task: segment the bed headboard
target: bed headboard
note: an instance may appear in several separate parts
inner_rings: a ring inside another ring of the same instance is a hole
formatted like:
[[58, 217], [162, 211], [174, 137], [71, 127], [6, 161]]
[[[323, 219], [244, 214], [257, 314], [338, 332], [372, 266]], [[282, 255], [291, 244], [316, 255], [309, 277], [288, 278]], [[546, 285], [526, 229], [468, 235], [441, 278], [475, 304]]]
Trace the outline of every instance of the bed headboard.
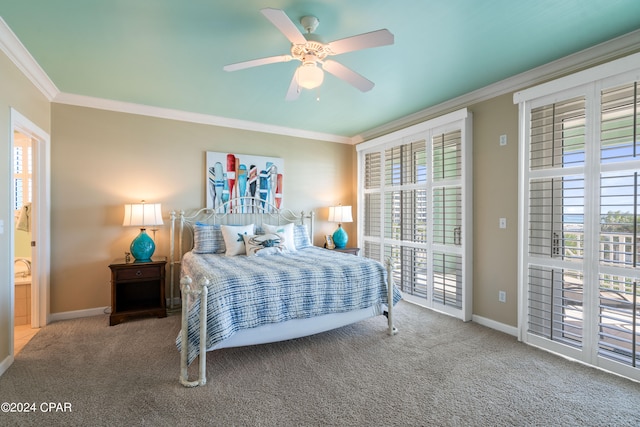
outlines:
[[169, 261], [170, 271], [170, 309], [174, 309], [174, 292], [176, 279], [175, 275], [179, 270], [183, 254], [191, 250], [193, 246], [194, 226], [198, 223], [221, 225], [225, 224], [234, 225], [243, 225], [254, 224], [259, 228], [262, 224], [281, 225], [289, 223], [301, 224], [306, 226], [311, 241], [313, 241], [315, 216], [313, 211], [307, 213], [303, 211], [297, 214], [288, 209], [280, 209], [264, 200], [251, 197], [240, 197], [228, 201], [214, 208], [203, 208], [187, 214], [182, 210], [178, 212], [174, 211], [170, 213], [171, 226], [170, 233], [170, 257]]

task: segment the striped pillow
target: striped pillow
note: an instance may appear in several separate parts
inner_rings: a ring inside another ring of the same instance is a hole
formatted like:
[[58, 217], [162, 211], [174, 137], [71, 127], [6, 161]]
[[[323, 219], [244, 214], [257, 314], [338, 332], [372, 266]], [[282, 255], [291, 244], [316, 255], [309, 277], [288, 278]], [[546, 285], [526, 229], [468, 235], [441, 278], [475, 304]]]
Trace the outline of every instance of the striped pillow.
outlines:
[[300, 249], [312, 246], [312, 244], [308, 232], [306, 225], [296, 224], [294, 228], [294, 238], [295, 248]]
[[196, 224], [194, 228], [194, 243], [193, 252], [200, 254], [211, 254], [224, 253], [226, 249], [220, 226], [218, 225]]

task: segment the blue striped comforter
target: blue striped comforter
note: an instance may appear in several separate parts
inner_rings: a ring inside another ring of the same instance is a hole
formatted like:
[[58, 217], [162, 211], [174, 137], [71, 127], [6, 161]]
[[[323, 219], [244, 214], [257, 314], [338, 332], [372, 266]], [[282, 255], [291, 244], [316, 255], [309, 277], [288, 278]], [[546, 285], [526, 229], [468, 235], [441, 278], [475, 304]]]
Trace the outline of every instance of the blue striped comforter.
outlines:
[[[386, 269], [378, 262], [370, 259], [308, 246], [297, 251], [268, 256], [237, 256], [231, 257], [215, 254], [196, 254], [189, 252], [183, 257], [181, 275], [189, 275], [196, 284], [207, 278], [210, 282], [208, 293], [207, 348], [227, 339], [237, 331], [289, 320], [343, 312], [387, 304]], [[199, 300], [186, 302], [189, 308], [188, 323], [189, 350], [188, 359], [189, 364], [197, 357], [199, 350]], [[401, 298], [400, 292], [394, 287], [394, 306]], [[181, 349], [181, 334], [175, 342]]]

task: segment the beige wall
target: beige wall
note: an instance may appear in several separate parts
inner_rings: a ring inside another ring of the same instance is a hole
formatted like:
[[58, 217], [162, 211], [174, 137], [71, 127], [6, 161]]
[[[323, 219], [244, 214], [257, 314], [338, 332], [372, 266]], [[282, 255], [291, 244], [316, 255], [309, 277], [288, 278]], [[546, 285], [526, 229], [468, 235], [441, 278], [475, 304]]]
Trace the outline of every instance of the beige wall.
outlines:
[[13, 226], [14, 211], [10, 205], [12, 183], [11, 164], [11, 149], [10, 108], [13, 108], [29, 119], [44, 131], [49, 132], [50, 128], [50, 105], [48, 101], [24, 76], [2, 52], [0, 52], [0, 152], [2, 153], [0, 165], [0, 218], [4, 223], [4, 233], [0, 235], [0, 365], [9, 357], [11, 333], [11, 289], [14, 280], [10, 277], [11, 263], [11, 254], [14, 243], [11, 238]]
[[[326, 222], [326, 207], [335, 203], [352, 204], [356, 208], [356, 154], [353, 146], [173, 121], [79, 107], [54, 104], [52, 110], [52, 238], [51, 313], [110, 306], [109, 261], [122, 256], [139, 230], [121, 227], [123, 204], [144, 199], [150, 202], [162, 202], [165, 220], [172, 209], [192, 209], [204, 205], [204, 156], [206, 151], [223, 151], [279, 157], [285, 159], [285, 206], [296, 211], [314, 209], [318, 216], [315, 244], [322, 245], [322, 235], [333, 232], [334, 225]], [[512, 95], [505, 95], [469, 107], [474, 116], [473, 178], [474, 194], [473, 212], [474, 216], [474, 314], [512, 326], [517, 326], [517, 107], [512, 103]], [[168, 224], [158, 233], [158, 254], [168, 254]], [[352, 240], [356, 242], [356, 223], [344, 224]], [[507, 291], [507, 303], [498, 303], [498, 290]], [[504, 230], [498, 228], [499, 217], [507, 218], [508, 228]], [[499, 146], [499, 136], [507, 134], [508, 144], [504, 147]]]
[[[52, 104], [52, 173], [51, 312], [55, 313], [110, 306], [110, 271], [107, 266], [114, 259], [123, 256], [133, 238], [140, 232], [136, 228], [122, 228], [123, 204], [142, 200], [161, 203], [166, 225], [157, 233], [157, 255], [168, 255], [169, 234], [168, 219], [170, 210], [202, 208], [205, 201], [205, 151], [216, 151], [277, 157], [284, 158], [284, 207], [297, 211], [314, 209], [317, 214], [315, 245], [321, 245], [323, 234], [331, 233], [336, 226], [326, 222], [326, 207], [334, 203], [355, 204], [354, 148], [348, 145], [181, 122], [58, 104]], [[355, 240], [355, 224], [350, 224], [346, 229]]]
[[[473, 276], [473, 315], [481, 316], [510, 326], [517, 326], [517, 261], [518, 249], [517, 244], [518, 184], [518, 106], [513, 104], [513, 95], [507, 94], [469, 107], [473, 114]], [[505, 303], [498, 302], [498, 294], [501, 290], [506, 292], [507, 298]], [[499, 229], [499, 218], [507, 218], [507, 229]], [[507, 135], [507, 146], [500, 146], [499, 141], [500, 135]]]

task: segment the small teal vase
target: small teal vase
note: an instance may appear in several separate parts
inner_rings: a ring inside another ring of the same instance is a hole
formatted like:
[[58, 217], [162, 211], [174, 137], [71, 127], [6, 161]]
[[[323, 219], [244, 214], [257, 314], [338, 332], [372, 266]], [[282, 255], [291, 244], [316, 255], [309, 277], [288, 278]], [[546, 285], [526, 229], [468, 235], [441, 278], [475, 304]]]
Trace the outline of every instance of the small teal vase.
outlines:
[[155, 250], [155, 244], [151, 237], [147, 234], [145, 229], [141, 229], [140, 233], [132, 242], [130, 247], [130, 251], [133, 256], [137, 262], [150, 262], [153, 254]]
[[334, 233], [332, 237], [336, 248], [341, 249], [346, 247], [348, 240], [348, 235], [344, 229], [342, 227], [340, 223], [338, 228]]

